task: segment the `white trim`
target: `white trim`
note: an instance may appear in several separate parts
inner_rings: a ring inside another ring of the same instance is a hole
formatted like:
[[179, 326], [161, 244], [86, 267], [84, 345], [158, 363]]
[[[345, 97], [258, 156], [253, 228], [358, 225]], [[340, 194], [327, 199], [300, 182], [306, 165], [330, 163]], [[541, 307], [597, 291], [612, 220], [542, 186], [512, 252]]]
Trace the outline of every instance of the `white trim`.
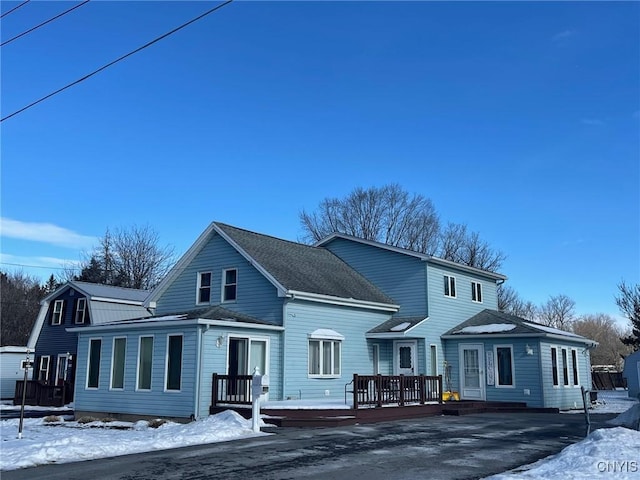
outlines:
[[[571, 384], [575, 387], [581, 387], [580, 376], [579, 364], [578, 357], [578, 349], [574, 347], [570, 348], [572, 369], [571, 374]], [[577, 375], [577, 382], [575, 381]]]
[[397, 312], [400, 307], [399, 305], [359, 300], [351, 298], [347, 299], [348, 298], [337, 297], [328, 295], [311, 293], [294, 290], [287, 290], [286, 294], [295, 300], [302, 300], [323, 303], [327, 303], [335, 305], [358, 307], [366, 308], [374, 310], [379, 310]]
[[[559, 388], [561, 385], [561, 373], [560, 368], [559, 357], [558, 353], [559, 347], [554, 346], [550, 346], [550, 352], [551, 374], [551, 383], [553, 388]], [[554, 366], [556, 370], [557, 383], [555, 383], [553, 376], [553, 370]], [[553, 353], [555, 350], [555, 363], [554, 361], [554, 357]]]
[[[100, 385], [100, 364], [102, 360], [102, 337], [90, 337], [88, 340], [87, 364], [86, 373], [85, 390], [98, 390]], [[98, 365], [97, 386], [93, 387], [89, 385], [91, 367], [92, 353], [92, 341], [99, 341], [100, 343]]]
[[101, 325], [93, 325], [84, 327], [66, 328], [66, 332], [95, 332], [115, 330], [137, 329], [144, 328], [163, 328], [170, 327], [183, 329], [188, 326], [204, 325], [213, 326], [232, 327], [244, 329], [257, 329], [279, 331], [285, 331], [283, 326], [221, 320], [199, 319], [181, 320], [155, 321], [152, 319], [143, 319], [139, 320], [123, 321], [118, 323]]
[[[52, 310], [51, 325], [56, 326], [60, 325], [63, 323], [64, 305], [65, 301], [60, 299], [54, 301], [53, 309]], [[56, 317], [56, 313], [60, 313], [58, 318], [57, 316], [58, 321], [57, 322], [55, 321]], [[60, 305], [60, 311], [56, 312], [57, 306]]]
[[446, 339], [453, 339], [468, 340], [496, 338], [502, 339], [507, 338], [546, 338], [558, 341], [581, 343], [594, 347], [598, 343], [588, 339], [564, 336], [545, 333], [531, 333], [509, 334], [499, 333], [471, 334], [455, 334], [443, 335], [439, 338]]
[[377, 376], [380, 372], [380, 345], [378, 344], [372, 344], [372, 354], [373, 370], [373, 374]]
[[[197, 271], [197, 275], [196, 296], [195, 305], [207, 305], [211, 304], [211, 298], [213, 279], [213, 275], [211, 271]], [[208, 284], [209, 292], [209, 300], [206, 302], [200, 302], [200, 293], [202, 288], [207, 288], [202, 286], [202, 276], [209, 274], [209, 286]]]
[[417, 322], [412, 326], [404, 331], [396, 332], [382, 332], [366, 333], [364, 338], [371, 339], [395, 339], [412, 338], [416, 338], [412, 335], [407, 335], [411, 332], [416, 328], [429, 319], [429, 317], [425, 317], [425, 318]]
[[[562, 387], [566, 388], [571, 386], [571, 380], [569, 372], [569, 362], [568, 347], [561, 347], [561, 351], [562, 381]], [[566, 383], [565, 380], [565, 365], [566, 367]]]
[[[430, 343], [429, 347], [430, 363], [430, 371], [429, 375], [434, 375], [433, 368], [435, 365], [435, 376], [438, 376], [439, 369], [438, 354], [438, 348], [437, 344]], [[432, 361], [434, 360], [432, 352], [435, 351], [435, 363]]]
[[412, 375], [418, 375], [417, 356], [417, 352], [418, 348], [417, 344], [417, 340], [398, 340], [393, 342], [393, 375], [400, 375], [400, 369], [399, 352], [400, 346], [407, 345], [411, 346], [411, 351]]
[[[78, 298], [76, 302], [76, 307], [74, 317], [74, 324], [85, 324], [85, 319], [87, 308], [87, 302], [85, 297], [81, 297], [83, 298]], [[80, 312], [81, 314], [81, 321], [78, 321], [78, 318]], [[81, 311], [79, 307], [82, 302], [83, 306], [82, 310]]]
[[[486, 372], [484, 371], [485, 365], [485, 353], [484, 344], [480, 343], [477, 344], [473, 343], [458, 343], [459, 369], [459, 379], [460, 395], [462, 399], [479, 400], [486, 401]], [[478, 366], [479, 370], [478, 375], [479, 385], [478, 389], [480, 398], [474, 398], [473, 396], [465, 395], [464, 356], [464, 349], [476, 350], [478, 354]]]
[[[448, 274], [443, 274], [443, 293], [444, 297], [449, 298], [457, 298], [457, 288], [456, 283], [457, 285], [456, 277], [452, 275]], [[451, 293], [453, 289], [453, 296]], [[446, 291], [449, 290], [449, 293]]]
[[[118, 391], [124, 390], [125, 382], [126, 362], [128, 337], [124, 336], [115, 336], [112, 340], [112, 348], [111, 363], [109, 385], [109, 390]], [[115, 361], [115, 355], [116, 351], [115, 347], [116, 343], [116, 340], [124, 340], [125, 342], [124, 354], [122, 367], [123, 369], [123, 377], [122, 379], [123, 383], [123, 387], [114, 387], [113, 384]]]
[[63, 382], [66, 381], [66, 378], [69, 366], [68, 362], [71, 355], [69, 352], [69, 354], [63, 353], [65, 354], [58, 354], [57, 357], [55, 376], [54, 385], [57, 386], [60, 379], [59, 372], [60, 374], [60, 364], [61, 358], [65, 358], [65, 362], [62, 380]]
[[[516, 388], [515, 372], [514, 349], [513, 344], [495, 344], [493, 347], [494, 357], [495, 359], [494, 364], [494, 368], [495, 388]], [[511, 375], [512, 384], [501, 384], [499, 374], [499, 357], [497, 353], [498, 348], [510, 348]]]
[[[308, 378], [323, 379], [336, 379], [342, 377], [342, 340], [327, 338], [308, 338], [307, 343], [307, 374]], [[319, 350], [319, 366], [320, 374], [310, 373], [310, 351], [311, 342], [317, 342]], [[322, 373], [324, 368], [324, 343], [328, 343], [331, 345], [330, 352], [330, 357], [331, 373]], [[335, 372], [335, 354], [336, 345], [338, 345], [338, 373]]]
[[[146, 392], [152, 390], [153, 382], [153, 362], [155, 343], [155, 335], [140, 335], [138, 338], [138, 347], [136, 371], [136, 376], [135, 391], [141, 391]], [[142, 351], [141, 349], [142, 339], [145, 338], [152, 338], [151, 359], [150, 364], [151, 368], [149, 378], [150, 376], [150, 381], [149, 388], [140, 388], [140, 378], [141, 356]]]
[[51, 365], [51, 356], [49, 355], [43, 355], [39, 357], [38, 368], [38, 374], [36, 379], [40, 382], [41, 377], [41, 373], [43, 370], [42, 366], [43, 360], [43, 359], [47, 358], [47, 368], [44, 370], [47, 372], [43, 381], [48, 381], [49, 377], [49, 373]]
[[471, 281], [472, 298], [472, 302], [475, 303], [483, 303], [482, 284], [481, 282], [475, 281]]
[[[234, 267], [226, 268], [222, 269], [221, 286], [220, 303], [233, 303], [237, 302], [238, 292], [238, 279], [239, 275], [238, 268]], [[226, 299], [226, 286], [235, 286], [234, 294], [235, 294], [233, 299]], [[227, 272], [232, 272], [230, 271], [235, 271], [235, 283], [231, 283], [227, 284], [226, 281]]]
[[[183, 371], [184, 363], [184, 332], [178, 333], [168, 333], [166, 336], [165, 366], [164, 379], [164, 392], [169, 393], [180, 393], [182, 390]], [[178, 389], [168, 389], [169, 358], [170, 337], [181, 337], [181, 345], [180, 368], [180, 384]]]
[[331, 329], [317, 329], [307, 335], [309, 339], [323, 339], [343, 341], [346, 338], [341, 334]]

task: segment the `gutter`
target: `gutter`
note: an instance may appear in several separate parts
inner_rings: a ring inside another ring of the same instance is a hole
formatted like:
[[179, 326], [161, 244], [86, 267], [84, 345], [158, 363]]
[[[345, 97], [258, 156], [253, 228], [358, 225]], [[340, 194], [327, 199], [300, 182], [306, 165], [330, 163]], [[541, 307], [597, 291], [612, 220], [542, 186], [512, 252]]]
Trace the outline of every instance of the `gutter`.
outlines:
[[327, 295], [304, 292], [293, 290], [287, 290], [286, 295], [295, 300], [303, 300], [320, 303], [371, 309], [392, 312], [396, 312], [400, 309], [399, 305], [359, 300], [352, 298], [346, 298]]

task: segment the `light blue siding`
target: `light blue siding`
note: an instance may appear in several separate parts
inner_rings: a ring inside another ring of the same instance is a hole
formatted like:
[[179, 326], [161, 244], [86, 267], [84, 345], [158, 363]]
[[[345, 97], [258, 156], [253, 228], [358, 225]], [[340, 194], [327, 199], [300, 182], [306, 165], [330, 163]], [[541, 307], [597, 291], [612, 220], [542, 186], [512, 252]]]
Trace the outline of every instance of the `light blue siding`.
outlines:
[[[567, 342], [545, 341], [540, 344], [542, 382], [544, 390], [544, 398], [545, 406], [563, 409], [567, 409], [582, 408], [583, 404], [580, 386], [583, 385], [587, 389], [591, 389], [591, 374], [590, 355], [584, 344]], [[552, 369], [551, 352], [551, 347], [556, 347], [558, 350], [559, 369], [558, 374], [558, 386], [554, 386]], [[569, 386], [564, 386], [562, 367], [562, 348], [567, 349], [569, 376]], [[575, 349], [577, 354], [579, 377], [579, 384], [574, 386], [572, 375], [572, 364], [571, 349]]]
[[427, 309], [425, 262], [418, 258], [389, 250], [340, 238], [336, 238], [325, 247], [331, 251], [393, 299], [395, 303], [401, 306], [398, 316], [415, 316], [426, 315]]
[[[270, 384], [268, 400], [282, 400], [282, 365], [283, 361], [282, 340], [282, 331], [226, 327], [212, 327], [204, 332], [201, 339], [202, 357], [200, 385], [200, 395], [198, 401], [198, 416], [205, 416], [209, 414], [209, 408], [212, 403], [212, 373], [227, 374], [227, 370], [229, 350], [229, 338], [268, 339], [269, 348], [268, 353], [268, 371], [260, 373], [269, 375]], [[216, 341], [219, 337], [223, 339], [219, 348]]]
[[[323, 398], [344, 399], [345, 384], [351, 381], [354, 373], [373, 374], [373, 343], [380, 343], [381, 373], [386, 373], [389, 358], [383, 342], [365, 340], [365, 332], [389, 319], [390, 314], [383, 312], [324, 304], [299, 301], [291, 301], [285, 307], [286, 317], [284, 339], [284, 346], [286, 353], [283, 376], [284, 380], [283, 390], [284, 398], [301, 396], [302, 399]], [[317, 329], [331, 329], [344, 336], [341, 347], [342, 353], [341, 373], [338, 378], [310, 378], [308, 372], [308, 361], [309, 335]]]
[[[194, 412], [194, 397], [196, 385], [196, 355], [197, 351], [196, 344], [197, 335], [195, 326], [183, 327], [177, 325], [173, 328], [164, 328], [151, 331], [147, 329], [130, 329], [118, 332], [110, 331], [79, 333], [78, 346], [78, 358], [75, 394], [75, 407], [77, 411], [122, 414], [132, 414], [189, 418]], [[180, 391], [165, 391], [167, 343], [169, 334], [183, 334], [181, 387]], [[154, 336], [151, 391], [136, 391], [139, 340], [140, 336]], [[113, 340], [117, 337], [123, 337], [127, 339], [126, 347], [124, 381], [124, 388], [120, 390], [110, 389], [112, 355], [113, 351]], [[95, 389], [87, 389], [88, 348], [91, 339], [102, 339], [99, 375], [99, 387]]]
[[[156, 315], [179, 312], [219, 305], [232, 311], [239, 312], [270, 323], [281, 325], [282, 321], [282, 308], [283, 300], [277, 297], [277, 289], [264, 276], [229, 244], [217, 234], [214, 234], [195, 257], [178, 276], [157, 301]], [[238, 269], [237, 286], [237, 300], [232, 302], [221, 302], [222, 282], [223, 269], [234, 268]], [[211, 302], [205, 305], [196, 303], [196, 294], [198, 272], [211, 272], [212, 276], [211, 297]]]

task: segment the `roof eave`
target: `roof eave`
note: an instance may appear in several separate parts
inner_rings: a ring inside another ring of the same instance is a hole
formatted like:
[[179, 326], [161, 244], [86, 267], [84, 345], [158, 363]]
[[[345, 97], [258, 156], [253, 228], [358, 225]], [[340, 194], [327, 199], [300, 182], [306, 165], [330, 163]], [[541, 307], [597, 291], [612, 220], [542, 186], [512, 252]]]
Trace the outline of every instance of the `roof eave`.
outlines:
[[399, 305], [376, 302], [355, 299], [353, 298], [346, 298], [327, 295], [293, 290], [287, 290], [286, 295], [293, 299], [310, 301], [320, 303], [324, 303], [345, 306], [364, 308], [392, 312], [396, 312], [400, 309]]

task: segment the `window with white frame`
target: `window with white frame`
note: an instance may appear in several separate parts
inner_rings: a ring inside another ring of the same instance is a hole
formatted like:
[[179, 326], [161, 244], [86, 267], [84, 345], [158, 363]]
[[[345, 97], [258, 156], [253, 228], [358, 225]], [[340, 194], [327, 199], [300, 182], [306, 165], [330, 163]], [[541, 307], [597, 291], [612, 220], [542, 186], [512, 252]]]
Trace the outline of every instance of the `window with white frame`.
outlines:
[[336, 378], [341, 376], [341, 347], [344, 337], [340, 334], [332, 330], [324, 329], [319, 329], [309, 335], [308, 352], [308, 373], [309, 377], [318, 378]]
[[475, 302], [482, 303], [482, 284], [478, 282], [471, 282], [472, 292], [472, 301]]
[[456, 286], [455, 277], [447, 275], [444, 275], [444, 295], [448, 297], [456, 297]]
[[514, 377], [513, 346], [509, 345], [495, 345], [495, 370], [496, 387], [511, 387], [515, 386]]
[[379, 364], [380, 354], [380, 349], [378, 344], [373, 344], [372, 346], [373, 374], [376, 375], [380, 374]]
[[578, 386], [580, 385], [579, 378], [579, 372], [578, 361], [577, 350], [575, 349], [571, 349], [572, 364], [573, 384], [574, 386]]
[[139, 341], [138, 362], [138, 367], [136, 389], [139, 390], [150, 390], [151, 388], [153, 353], [153, 346], [154, 340], [153, 336], [146, 336], [144, 337], [140, 337]]
[[127, 341], [126, 337], [116, 337], [113, 341], [113, 347], [111, 367], [111, 382], [110, 389], [124, 389], [124, 384], [125, 360], [126, 354], [126, 345]]
[[211, 272], [199, 272], [197, 279], [197, 293], [196, 291], [197, 298], [196, 300], [198, 304], [204, 304], [210, 302], [211, 294], [211, 281], [212, 277]]
[[76, 303], [75, 322], [75, 324], [84, 324], [85, 322], [86, 303], [86, 299], [84, 298], [79, 298]]
[[222, 301], [224, 302], [235, 301], [237, 297], [237, 269], [227, 269], [223, 271], [223, 280]]
[[569, 380], [568, 359], [567, 350], [566, 348], [562, 348], [561, 353], [562, 351], [562, 365], [563, 385], [565, 386], [569, 386]]
[[99, 385], [100, 362], [101, 358], [101, 349], [102, 339], [90, 339], [89, 346], [87, 377], [87, 389], [97, 389]]
[[64, 300], [56, 300], [54, 303], [52, 314], [52, 319], [51, 321], [52, 325], [60, 325], [62, 322], [63, 316], [63, 312]]
[[168, 335], [167, 353], [166, 376], [166, 390], [180, 391], [181, 387], [182, 358], [183, 344], [183, 336], [181, 335]]
[[39, 361], [38, 380], [42, 382], [47, 382], [49, 378], [50, 360], [50, 356], [41, 356]]
[[557, 347], [551, 347], [551, 354], [552, 374], [552, 378], [553, 386], [559, 386], [559, 377], [558, 356]]

